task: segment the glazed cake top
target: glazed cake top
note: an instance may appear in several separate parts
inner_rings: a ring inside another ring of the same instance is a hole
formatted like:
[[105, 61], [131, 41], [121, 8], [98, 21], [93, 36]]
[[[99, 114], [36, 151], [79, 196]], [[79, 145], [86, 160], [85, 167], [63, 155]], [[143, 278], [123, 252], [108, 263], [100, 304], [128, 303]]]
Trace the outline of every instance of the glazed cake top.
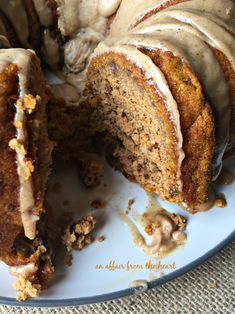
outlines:
[[[169, 51], [180, 58], [192, 68], [200, 81], [213, 109], [216, 121], [216, 148], [215, 159], [213, 167], [214, 171], [214, 178], [216, 178], [221, 168], [222, 158], [229, 143], [229, 139], [231, 111], [229, 88], [229, 84], [225, 77], [224, 72], [215, 55], [213, 49], [222, 52], [235, 71], [235, 43], [234, 39], [235, 29], [235, 5], [233, 1], [229, 0], [222, 1], [208, 0], [175, 1], [151, 0], [146, 1], [136, 0], [134, 7], [132, 1], [128, 0], [123, 0], [111, 26], [110, 34], [106, 40], [99, 45], [95, 52], [94, 56], [112, 51], [123, 54], [132, 62], [145, 71], [146, 77], [150, 75], [149, 71], [146, 67], [146, 60], [156, 71], [161, 72], [154, 62], [138, 49], [142, 47], [151, 51], [157, 49], [164, 51]], [[178, 146], [181, 163], [183, 159], [182, 150], [182, 135], [180, 130], [179, 119], [176, 118], [178, 110], [174, 103], [173, 97], [167, 97], [167, 107], [171, 109], [173, 118], [178, 136]], [[156, 85], [162, 93], [163, 98], [167, 96], [164, 92], [169, 88], [166, 81], [162, 80], [157, 80]], [[164, 77], [163, 73], [160, 74]]]

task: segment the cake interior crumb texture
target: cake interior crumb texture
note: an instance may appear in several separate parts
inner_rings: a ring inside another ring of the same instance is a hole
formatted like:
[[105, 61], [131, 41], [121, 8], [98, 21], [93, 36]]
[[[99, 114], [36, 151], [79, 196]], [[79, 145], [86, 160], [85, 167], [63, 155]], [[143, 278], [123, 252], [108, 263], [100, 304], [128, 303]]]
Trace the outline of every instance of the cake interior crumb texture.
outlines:
[[[96, 218], [91, 214], [75, 222], [72, 218], [62, 219], [66, 225], [62, 228], [55, 221], [54, 213], [59, 208], [50, 208], [46, 200], [48, 180], [53, 166], [64, 163], [68, 165], [76, 162], [77, 172], [85, 187], [92, 189], [101, 183], [104, 165], [100, 158], [105, 156], [108, 163], [131, 181], [137, 183], [148, 193], [155, 193], [162, 199], [182, 205], [192, 214], [207, 209], [214, 203], [223, 208], [227, 202], [220, 196], [216, 202], [210, 200], [210, 186], [220, 173], [223, 160], [235, 157], [235, 1], [206, 0], [155, 0], [111, 0], [64, 1], [60, 0], [13, 0], [0, 2], [0, 169], [0, 259], [10, 267], [10, 272], [16, 276], [17, 300], [24, 300], [30, 297], [37, 297], [49, 282], [55, 269], [55, 255], [61, 245], [69, 251], [82, 249], [93, 240], [91, 233], [96, 226]], [[178, 237], [185, 227], [184, 217], [172, 215], [171, 219], [177, 227]], [[107, 203], [95, 196], [90, 206], [94, 209], [104, 209]], [[135, 200], [129, 200], [128, 213], [132, 210]], [[60, 186], [55, 184], [52, 192], [61, 193]], [[70, 208], [69, 199], [60, 206]], [[101, 235], [96, 238], [100, 242], [105, 238]], [[66, 260], [71, 265], [71, 257]], [[56, 79], [50, 79], [55, 73]]]

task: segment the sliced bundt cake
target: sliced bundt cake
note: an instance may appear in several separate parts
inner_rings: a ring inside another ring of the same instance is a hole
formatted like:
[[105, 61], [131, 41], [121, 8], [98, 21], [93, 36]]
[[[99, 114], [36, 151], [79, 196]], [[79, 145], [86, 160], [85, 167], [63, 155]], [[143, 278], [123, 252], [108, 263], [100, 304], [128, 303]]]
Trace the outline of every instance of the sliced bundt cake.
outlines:
[[[42, 0], [2, 0], [0, 4], [0, 32], [1, 48], [10, 48], [0, 50], [0, 109], [2, 123], [0, 130], [1, 135], [0, 190], [1, 195], [0, 206], [1, 219], [0, 224], [0, 259], [10, 266], [10, 271], [18, 277], [15, 287], [18, 291], [18, 299], [23, 300], [29, 297], [37, 296], [39, 292], [47, 283], [53, 272], [51, 243], [54, 235], [54, 226], [49, 224], [53, 221], [44, 203], [45, 189], [51, 161], [51, 152], [54, 144], [48, 139], [46, 107], [48, 101], [51, 96], [40, 68], [40, 62], [33, 51], [25, 49], [34, 49], [44, 64], [55, 70], [61, 69], [65, 62], [67, 72], [76, 73], [83, 72], [90, 55], [99, 41], [103, 38], [108, 26], [107, 17], [112, 14], [117, 7], [100, 5], [98, 11], [98, 1], [91, 0], [84, 2], [77, 0], [68, 1]], [[62, 143], [73, 135], [74, 125], [71, 131], [62, 131], [63, 136]], [[60, 107], [62, 112], [67, 114], [71, 109]], [[59, 121], [55, 121], [50, 124], [57, 129]], [[81, 85], [86, 76], [82, 73], [82, 79], [78, 79]], [[56, 114], [53, 110], [49, 110], [54, 118]], [[105, 11], [104, 15], [99, 13], [99, 9]], [[60, 145], [60, 138], [55, 136]], [[81, 141], [79, 136], [74, 141]]]
[[232, 1], [219, 2], [217, 7], [214, 0], [204, 1], [136, 1], [134, 8], [134, 14], [130, 11], [131, 1], [123, 0], [112, 25], [109, 38], [98, 46], [88, 68], [88, 79], [87, 92], [90, 96], [90, 105], [94, 111], [92, 122], [96, 127], [106, 145], [107, 155], [116, 168], [120, 169], [127, 177], [138, 183], [148, 191], [155, 192], [163, 199], [183, 204], [194, 211], [200, 210], [200, 205], [208, 201], [209, 182], [218, 175], [225, 151], [231, 151], [234, 147], [234, 77], [235, 60], [234, 55], [235, 47], [233, 18], [235, 11], [235, 7]]
[[[37, 291], [45, 283], [53, 269], [43, 237], [45, 232], [42, 226], [45, 222], [40, 222], [40, 216], [45, 220], [46, 214], [44, 203], [45, 187], [49, 173], [53, 145], [48, 138], [47, 131], [47, 120], [45, 108], [49, 98], [49, 94], [40, 66], [40, 61], [32, 51], [18, 48], [14, 49], [0, 49], [0, 101], [1, 125], [0, 132], [1, 140], [0, 185], [1, 196], [0, 201], [0, 259], [10, 266], [14, 268], [16, 273], [20, 276], [21, 284], [27, 285], [26, 290], [32, 285], [37, 285]], [[19, 298], [25, 298], [26, 291], [21, 286]], [[25, 275], [24, 271], [28, 268], [32, 269]], [[41, 270], [45, 267], [45, 273]], [[21, 277], [21, 269], [24, 274]]]
[[[0, 5], [0, 99], [1, 136], [0, 183], [0, 259], [10, 266], [11, 272], [17, 276], [18, 299], [23, 300], [30, 296], [37, 296], [41, 288], [45, 286], [54, 271], [51, 248], [53, 221], [44, 203], [45, 187], [50, 167], [53, 144], [47, 137], [47, 113], [50, 121], [50, 136], [58, 142], [57, 153], [68, 152], [68, 158], [87, 158], [83, 150], [99, 147], [104, 148], [108, 161], [131, 180], [138, 183], [148, 192], [155, 192], [163, 199], [182, 204], [193, 212], [199, 211], [208, 199], [210, 182], [219, 174], [223, 158], [233, 156], [235, 151], [235, 5], [233, 0], [135, 0], [86, 0], [1, 0]], [[41, 71], [39, 60], [33, 51], [25, 49], [34, 49], [45, 65], [56, 71], [63, 69], [62, 77], [69, 85], [60, 85], [54, 88], [57, 99], [52, 99]], [[65, 96], [65, 86], [72, 106], [66, 106], [65, 101], [57, 96]], [[51, 102], [47, 112], [45, 107], [50, 98]], [[103, 40], [101, 44], [94, 50], [98, 43]]]

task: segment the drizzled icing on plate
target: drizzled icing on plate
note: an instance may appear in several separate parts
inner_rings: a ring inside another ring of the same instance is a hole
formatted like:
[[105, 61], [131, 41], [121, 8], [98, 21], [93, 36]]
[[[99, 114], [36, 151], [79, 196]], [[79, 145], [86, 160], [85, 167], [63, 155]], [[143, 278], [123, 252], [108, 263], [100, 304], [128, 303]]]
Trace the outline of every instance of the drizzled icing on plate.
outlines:
[[[153, 196], [149, 196], [149, 203], [145, 211], [141, 216], [133, 215], [132, 220], [126, 213], [122, 211], [117, 209], [116, 211], [119, 218], [126, 223], [130, 230], [134, 244], [139, 247], [148, 255], [157, 257], [161, 258], [167, 255], [179, 247], [182, 247], [186, 240], [186, 233], [184, 232], [186, 223], [186, 219], [182, 216], [178, 216], [179, 219], [182, 219], [182, 224], [177, 224], [173, 217], [177, 217], [171, 214], [161, 207]], [[150, 243], [138, 228], [137, 223], [139, 223], [143, 227], [145, 231], [151, 238]]]

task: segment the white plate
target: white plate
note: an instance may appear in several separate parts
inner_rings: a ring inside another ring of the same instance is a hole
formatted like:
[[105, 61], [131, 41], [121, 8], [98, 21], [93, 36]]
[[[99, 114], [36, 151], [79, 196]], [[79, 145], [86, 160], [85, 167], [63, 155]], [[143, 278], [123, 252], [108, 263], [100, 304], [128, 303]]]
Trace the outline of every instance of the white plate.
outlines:
[[[55, 277], [49, 288], [42, 293], [40, 298], [20, 303], [15, 300], [15, 292], [12, 286], [14, 278], [8, 274], [7, 267], [0, 263], [0, 303], [28, 306], [68, 306], [93, 303], [117, 298], [139, 292], [143, 290], [157, 286], [173, 279], [199, 265], [218, 251], [235, 237], [235, 212], [234, 207], [235, 201], [234, 184], [227, 186], [218, 187], [225, 195], [229, 206], [223, 209], [214, 207], [211, 211], [190, 215], [175, 205], [165, 202], [160, 202], [168, 211], [185, 215], [188, 219], [187, 234], [187, 242], [184, 248], [177, 250], [162, 260], [161, 263], [166, 265], [175, 262], [177, 269], [170, 269], [150, 271], [144, 267], [146, 262], [151, 259], [152, 263], [156, 265], [156, 260], [148, 256], [139, 248], [134, 245], [129, 228], [119, 219], [115, 209], [126, 211], [128, 199], [134, 198], [133, 212], [143, 213], [148, 203], [148, 196], [141, 188], [125, 179], [120, 173], [114, 171], [106, 165], [101, 185], [97, 189], [90, 190], [84, 189], [79, 180], [75, 165], [68, 169], [60, 169], [55, 171], [50, 181], [51, 186], [56, 182], [60, 182], [62, 186], [61, 193], [50, 192], [49, 201], [57, 209], [65, 208], [63, 201], [69, 199], [70, 203], [67, 209], [77, 209], [78, 217], [90, 212], [90, 202], [97, 198], [101, 198], [107, 202], [107, 208], [97, 210], [99, 225], [96, 235], [105, 235], [105, 241], [101, 243], [95, 242], [79, 252], [73, 253], [73, 267], [60, 267], [56, 272]], [[123, 264], [126, 268], [112, 271], [107, 269], [96, 269], [96, 265], [107, 265], [110, 261], [114, 261], [116, 265]], [[148, 286], [144, 285], [137, 288], [129, 288], [129, 284], [135, 280], [148, 280]], [[128, 261], [133, 265], [143, 265], [143, 270], [127, 270], [126, 265]], [[231, 162], [228, 167], [235, 169]]]

